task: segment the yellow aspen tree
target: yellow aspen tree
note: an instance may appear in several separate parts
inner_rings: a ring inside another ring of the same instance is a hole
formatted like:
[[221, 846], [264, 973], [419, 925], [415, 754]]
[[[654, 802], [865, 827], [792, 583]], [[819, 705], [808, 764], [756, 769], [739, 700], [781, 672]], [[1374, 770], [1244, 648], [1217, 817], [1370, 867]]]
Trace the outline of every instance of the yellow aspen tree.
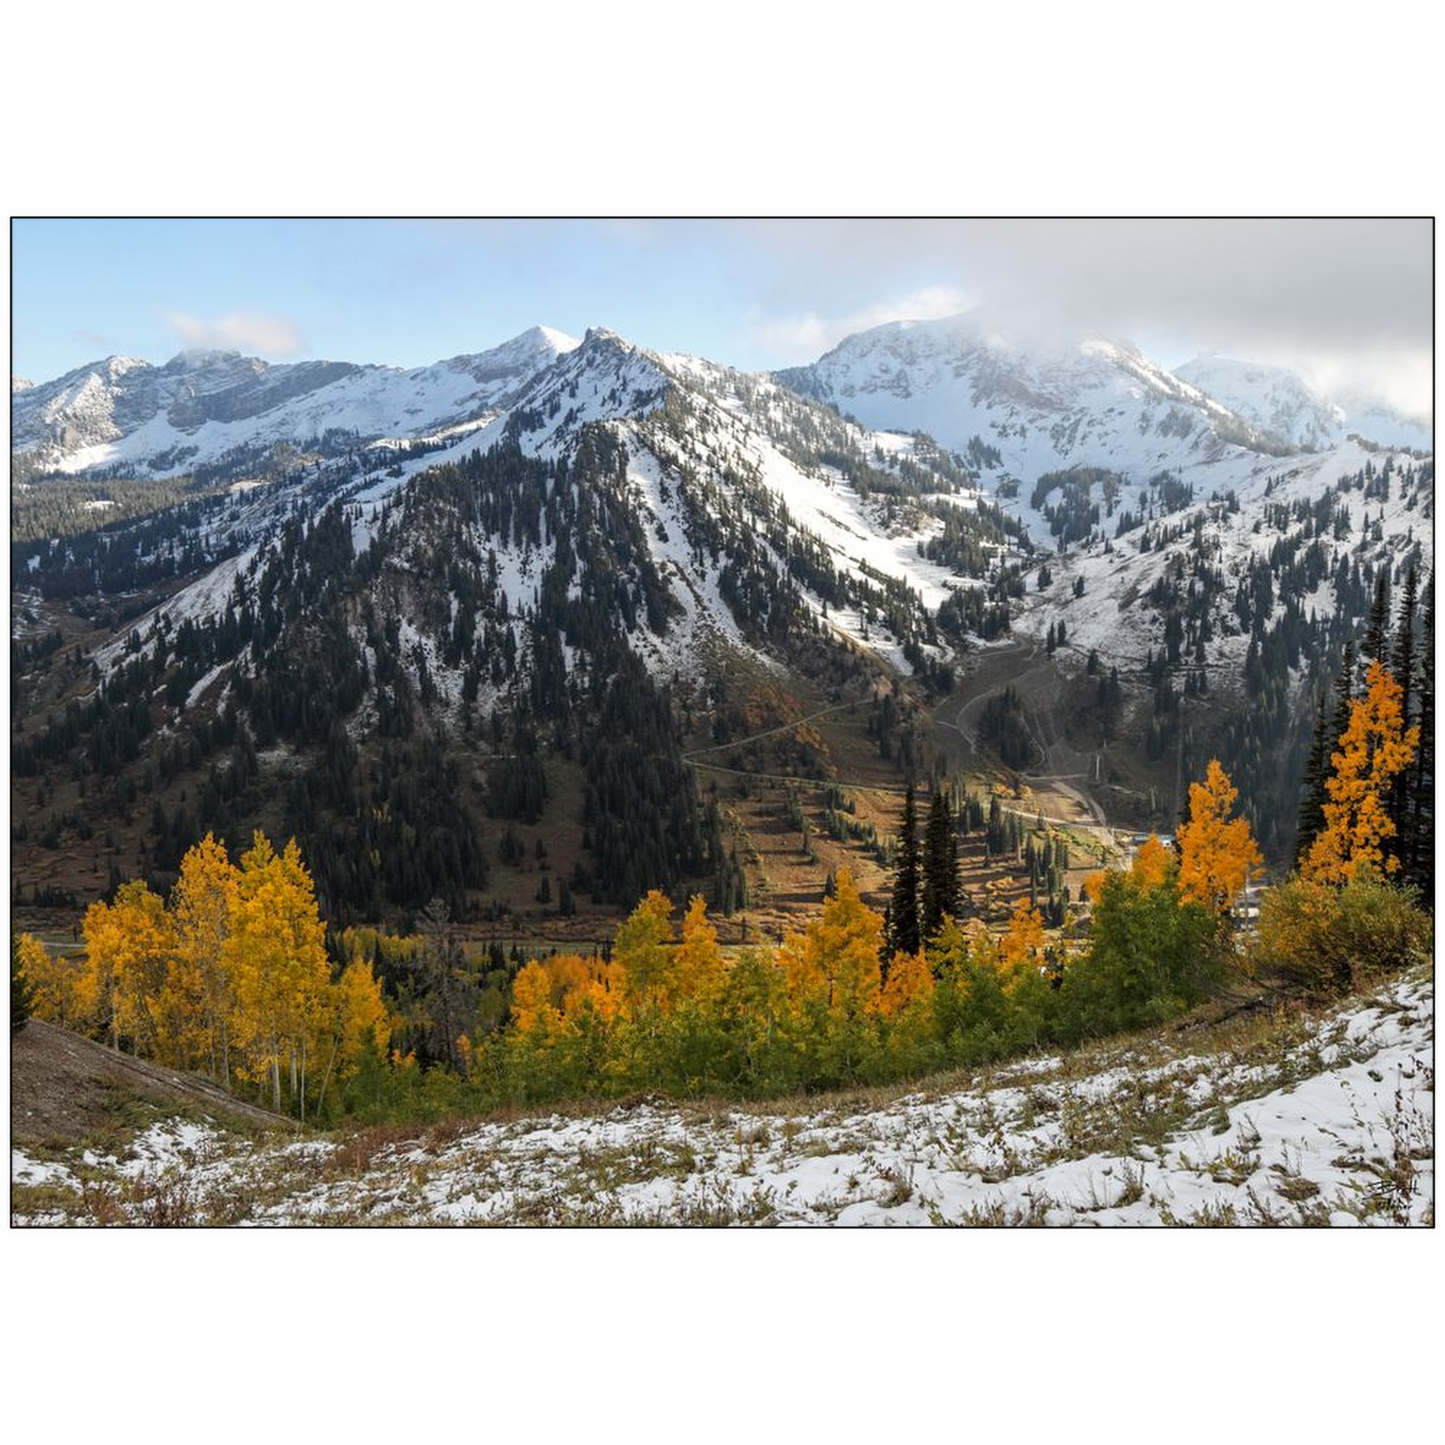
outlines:
[[1175, 860], [1172, 851], [1152, 832], [1135, 854], [1130, 871], [1133, 880], [1143, 888], [1154, 888], [1162, 885], [1167, 879]]
[[315, 901], [313, 886], [293, 838], [279, 856], [261, 832], [256, 833], [252, 848], [242, 858], [234, 920], [226, 951], [236, 992], [232, 1034], [246, 1056], [248, 1077], [258, 1080], [270, 1075], [273, 1107], [280, 1108], [282, 1067], [288, 1071], [291, 1092], [304, 1119], [308, 1070], [313, 1065], [317, 1039], [325, 1032], [330, 971], [324, 944], [324, 930]]
[[585, 960], [578, 955], [566, 954], [556, 954], [542, 961], [549, 978], [554, 1006], [566, 1011], [571, 997], [587, 989], [592, 979], [592, 974]]
[[1313, 843], [1302, 870], [1306, 878], [1324, 884], [1346, 883], [1363, 869], [1389, 874], [1399, 870], [1398, 858], [1384, 851], [1384, 843], [1397, 832], [1387, 807], [1393, 780], [1412, 760], [1419, 742], [1419, 726], [1404, 727], [1401, 686], [1382, 664], [1373, 661], [1367, 671], [1365, 696], [1352, 702], [1349, 720], [1332, 757], [1333, 773], [1326, 783], [1327, 800], [1323, 807], [1324, 827]]
[[1009, 926], [999, 945], [999, 961], [1006, 980], [1016, 981], [1027, 973], [1041, 971], [1045, 960], [1046, 935], [1042, 916], [1026, 897], [1019, 900], [1011, 917]]
[[825, 1006], [828, 1000], [829, 980], [823, 969], [817, 950], [811, 947], [807, 935], [793, 931], [785, 935], [778, 946], [775, 961], [785, 980], [788, 1001], [794, 1014], [800, 1013], [811, 1000], [821, 999]]
[[612, 951], [633, 1017], [654, 1013], [665, 1013], [671, 1005], [676, 984], [670, 922], [672, 905], [665, 895], [657, 890], [651, 890], [617, 931]]
[[706, 1005], [716, 1000], [724, 984], [725, 965], [716, 930], [707, 918], [705, 901], [699, 894], [690, 899], [681, 927], [681, 940], [673, 957], [678, 998]]
[[122, 1037], [129, 1039], [135, 1053], [155, 1058], [163, 1045], [163, 1019], [158, 1015], [173, 947], [173, 938], [163, 901], [140, 880], [122, 883], [111, 906], [98, 901], [87, 910], [82, 926], [88, 961], [87, 993], [94, 1002], [101, 1026], [109, 1032], [112, 1047], [119, 1049]]
[[316, 1101], [316, 1113], [321, 1111], [334, 1067], [339, 1079], [349, 1079], [358, 1072], [359, 1062], [370, 1046], [374, 1046], [378, 1057], [386, 1057], [394, 1026], [393, 1016], [385, 1001], [369, 960], [355, 956], [345, 967], [331, 988], [329, 1001], [332, 1020], [330, 1047]]
[[31, 1008], [34, 1016], [58, 1026], [80, 1030], [90, 1023], [91, 999], [86, 986], [86, 962], [81, 954], [69, 952], [50, 952], [40, 940], [28, 933], [21, 933], [17, 940], [20, 961], [31, 988]]
[[561, 1015], [553, 1000], [553, 987], [551, 978], [544, 964], [533, 961], [521, 967], [513, 983], [512, 998], [512, 1021], [518, 1033], [541, 1042], [555, 1035], [560, 1029]]
[[863, 903], [849, 869], [843, 867], [836, 875], [834, 896], [825, 901], [821, 917], [807, 926], [804, 950], [811, 972], [826, 981], [829, 1010], [853, 1019], [876, 1009], [881, 983], [879, 956], [882, 944], [883, 917]]
[[921, 949], [912, 953], [898, 953], [891, 959], [887, 977], [879, 996], [879, 1011], [886, 1018], [892, 1019], [908, 1010], [925, 1005], [931, 1001], [935, 990], [934, 975], [924, 951]]
[[1218, 760], [1209, 761], [1204, 783], [1190, 786], [1190, 816], [1179, 832], [1179, 882], [1181, 897], [1221, 914], [1228, 909], [1249, 880], [1262, 870], [1263, 860], [1246, 819], [1229, 817], [1238, 795]]
[[172, 891], [170, 904], [176, 939], [177, 988], [194, 1003], [200, 1040], [200, 1058], [211, 1077], [230, 1087], [230, 1022], [234, 1009], [234, 989], [227, 946], [238, 896], [238, 874], [221, 843], [210, 832], [183, 857], [178, 879]]
[[581, 981], [571, 985], [566, 990], [562, 1005], [567, 1019], [575, 1021], [589, 1011], [607, 1024], [618, 1018], [623, 1009], [623, 980], [621, 970], [613, 963], [606, 963], [596, 956], [586, 959], [577, 959], [583, 966], [584, 974]]

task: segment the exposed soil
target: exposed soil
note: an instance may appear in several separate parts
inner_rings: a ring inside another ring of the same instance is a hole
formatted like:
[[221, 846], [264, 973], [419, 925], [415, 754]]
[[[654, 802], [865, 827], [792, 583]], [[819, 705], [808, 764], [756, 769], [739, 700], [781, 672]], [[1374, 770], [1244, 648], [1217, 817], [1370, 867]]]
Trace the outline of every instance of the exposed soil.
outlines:
[[238, 1099], [209, 1081], [119, 1054], [72, 1032], [34, 1019], [11, 1041], [11, 1111], [12, 1141], [53, 1145], [78, 1141], [105, 1127], [125, 1101], [138, 1098], [173, 1111], [200, 1112], [243, 1127], [294, 1128], [293, 1121]]

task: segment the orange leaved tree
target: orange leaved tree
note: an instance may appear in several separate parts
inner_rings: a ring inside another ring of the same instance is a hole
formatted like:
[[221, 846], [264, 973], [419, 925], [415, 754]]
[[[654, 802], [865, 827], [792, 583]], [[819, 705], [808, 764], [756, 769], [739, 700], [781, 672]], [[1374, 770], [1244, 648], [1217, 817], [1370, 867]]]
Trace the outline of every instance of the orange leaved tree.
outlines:
[[1324, 825], [1305, 859], [1302, 871], [1307, 880], [1327, 884], [1348, 883], [1361, 869], [1391, 874], [1399, 869], [1398, 859], [1383, 846], [1397, 831], [1389, 812], [1389, 799], [1395, 778], [1412, 760], [1419, 742], [1420, 728], [1404, 726], [1401, 685], [1383, 665], [1373, 661], [1367, 671], [1365, 696], [1352, 701], [1349, 719], [1332, 759], [1333, 772], [1326, 784], [1328, 801], [1323, 805]]
[[1182, 900], [1200, 904], [1217, 913], [1225, 913], [1252, 877], [1262, 871], [1263, 859], [1245, 818], [1230, 816], [1238, 794], [1218, 760], [1210, 760], [1204, 783], [1190, 785], [1190, 818], [1179, 831], [1179, 887]]

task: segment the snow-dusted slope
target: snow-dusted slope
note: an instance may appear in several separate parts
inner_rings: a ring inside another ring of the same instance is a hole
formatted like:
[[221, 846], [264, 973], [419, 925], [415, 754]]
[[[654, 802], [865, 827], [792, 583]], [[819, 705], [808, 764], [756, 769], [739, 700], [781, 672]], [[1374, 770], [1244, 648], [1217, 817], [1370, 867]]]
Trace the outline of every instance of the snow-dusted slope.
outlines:
[[[692, 357], [655, 355], [600, 327], [536, 373], [510, 404], [457, 434], [375, 444], [233, 501], [228, 526], [249, 545], [132, 624], [136, 636], [147, 636], [157, 615], [200, 623], [224, 613], [237, 579], [264, 562], [266, 542], [297, 511], [317, 511], [329, 499], [344, 501], [356, 551], [380, 537], [389, 552], [401, 547], [409, 482], [430, 470], [500, 444], [515, 444], [526, 456], [572, 464], [599, 428], [617, 444], [617, 474], [651, 560], [669, 593], [673, 608], [664, 627], [633, 627], [630, 644], [658, 677], [696, 673], [717, 640], [768, 661], [758, 622], [725, 600], [724, 574], [754, 577], [764, 593], [788, 591], [831, 633], [863, 645], [907, 673], [906, 642], [936, 655], [929, 615], [954, 587], [980, 584], [920, 555], [920, 545], [944, 527], [922, 504], [936, 496], [967, 512], [981, 500], [965, 473], [921, 439], [866, 431], [765, 377], [752, 377]], [[553, 538], [539, 546], [513, 537], [476, 535], [468, 539], [480, 555], [494, 554], [509, 617], [522, 618], [553, 559]], [[430, 671], [444, 697], [459, 694], [462, 672], [437, 660], [433, 649]], [[100, 653], [103, 665], [124, 660], [124, 634]], [[1002, 540], [987, 521], [976, 523], [987, 545], [1003, 550]], [[878, 491], [859, 490], [870, 477]]]
[[[1091, 648], [1120, 663], [1141, 662], [1149, 652], [1164, 648], [1164, 617], [1148, 600], [1151, 589], [1168, 575], [1202, 560], [1225, 582], [1215, 605], [1209, 652], [1211, 663], [1228, 671], [1242, 667], [1251, 637], [1232, 610], [1236, 590], [1253, 568], [1270, 564], [1276, 548], [1301, 535], [1307, 510], [1333, 492], [1333, 526], [1313, 540], [1324, 556], [1324, 577], [1304, 610], [1320, 617], [1332, 616], [1336, 606], [1331, 581], [1341, 563], [1389, 567], [1398, 581], [1416, 550], [1426, 576], [1433, 566], [1433, 477], [1410, 454], [1383, 452], [1353, 439], [1327, 451], [1276, 462], [1244, 478], [1230, 496], [1197, 493], [1195, 503], [1118, 533], [1123, 511], [1144, 512], [1130, 489], [1124, 492], [1115, 515], [1102, 517], [1103, 538], [1049, 560], [1051, 584], [1026, 596], [1014, 620], [1018, 630], [1041, 639], [1060, 622], [1078, 659]], [[1345, 485], [1369, 469], [1384, 474], [1375, 481], [1383, 496]], [[1163, 545], [1143, 546], [1150, 528], [1176, 534]], [[1277, 598], [1270, 620], [1283, 616], [1286, 603]]]
[[1225, 1035], [1171, 1048], [1165, 1040], [1101, 1047], [1079, 1055], [1025, 1062], [944, 1091], [916, 1093], [880, 1105], [846, 1099], [809, 1110], [635, 1103], [597, 1115], [535, 1117], [440, 1131], [380, 1148], [364, 1167], [328, 1168], [347, 1143], [335, 1137], [263, 1143], [177, 1118], [153, 1125], [120, 1156], [12, 1149], [12, 1222], [23, 1224], [87, 1223], [98, 1196], [122, 1219], [143, 1218], [148, 1199], [178, 1197], [195, 1223], [502, 1223], [916, 1225], [1428, 1225], [1433, 1223], [1433, 987], [1428, 977], [1393, 980], [1377, 993], [1241, 1049]]
[[487, 416], [516, 399], [538, 372], [577, 345], [575, 339], [539, 326], [494, 349], [410, 370], [327, 362], [274, 365], [233, 353], [187, 352], [158, 367], [132, 358], [110, 357], [45, 384], [12, 392], [12, 449], [65, 473], [126, 464], [159, 476], [176, 475], [240, 450], [311, 440], [332, 430], [353, 433], [360, 439], [421, 436]]
[[1288, 369], [1210, 355], [1198, 357], [1175, 370], [1174, 374], [1212, 396], [1268, 434], [1297, 450], [1323, 450], [1339, 444], [1352, 434], [1381, 445], [1429, 451], [1433, 448], [1433, 428], [1427, 423], [1408, 418], [1377, 400], [1362, 397], [1324, 398], [1314, 393], [1298, 375]]

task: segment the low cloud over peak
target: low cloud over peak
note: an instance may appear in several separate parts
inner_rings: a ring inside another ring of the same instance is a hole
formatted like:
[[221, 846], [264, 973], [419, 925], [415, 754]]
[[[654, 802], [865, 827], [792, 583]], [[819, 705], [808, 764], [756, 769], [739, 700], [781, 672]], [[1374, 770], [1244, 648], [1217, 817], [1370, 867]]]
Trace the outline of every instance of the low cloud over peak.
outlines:
[[178, 312], [167, 313], [166, 320], [186, 349], [232, 350], [272, 357], [292, 358], [308, 350], [299, 326], [288, 318], [254, 313], [233, 313], [217, 319], [209, 320]]

